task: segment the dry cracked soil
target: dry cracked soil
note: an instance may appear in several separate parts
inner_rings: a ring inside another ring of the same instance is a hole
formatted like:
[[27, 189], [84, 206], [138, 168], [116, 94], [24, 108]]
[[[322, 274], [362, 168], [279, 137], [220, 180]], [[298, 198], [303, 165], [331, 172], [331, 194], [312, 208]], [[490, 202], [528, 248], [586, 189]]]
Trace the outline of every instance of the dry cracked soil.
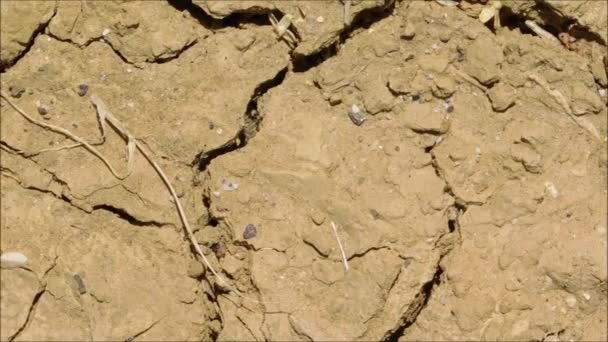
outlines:
[[[607, 99], [606, 2], [541, 0], [496, 2], [436, 0], [320, 1], [1, 1], [1, 140], [1, 340], [168, 340], [259, 341], [446, 340], [603, 341], [607, 340]], [[130, 133], [130, 139], [100, 121], [91, 96], [97, 96]], [[175, 200], [180, 202], [199, 246], [216, 274], [197, 257], [178, 213]], [[176, 192], [174, 198], [142, 150], [163, 170]], [[22, 253], [28, 260], [17, 267], [9, 262], [11, 252]], [[529, 26], [533, 21], [548, 35], [541, 37]], [[489, 11], [499, 20], [479, 21]], [[66, 131], [83, 140], [74, 142]]]

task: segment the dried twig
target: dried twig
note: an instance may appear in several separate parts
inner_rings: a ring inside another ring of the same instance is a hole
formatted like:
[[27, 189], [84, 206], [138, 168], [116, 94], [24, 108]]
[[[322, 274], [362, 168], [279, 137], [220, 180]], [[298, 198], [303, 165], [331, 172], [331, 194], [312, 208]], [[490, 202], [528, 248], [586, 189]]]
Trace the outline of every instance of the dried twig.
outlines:
[[[45, 123], [35, 119], [10, 100], [9, 96], [3, 92], [0, 92], [0, 96], [17, 112], [28, 121], [38, 126], [62, 135], [80, 144], [104, 163], [106, 166], [115, 177], [122, 180], [129, 176], [129, 172], [125, 175], [122, 176], [118, 174], [102, 154], [90, 144], [85, 141], [81, 138], [67, 130], [58, 126]], [[73, 145], [57, 149], [69, 148], [76, 147]]]
[[170, 193], [176, 206], [180, 218], [183, 224], [188, 238], [192, 246], [203, 261], [205, 265], [214, 275], [220, 282], [235, 292], [240, 294], [237, 290], [232, 288], [218, 273], [213, 267], [203, 253], [198, 242], [195, 237], [190, 226], [183, 208], [174, 188], [168, 178], [157, 163], [153, 160], [149, 153], [140, 142], [135, 139], [122, 124], [107, 108], [104, 102], [97, 95], [91, 95], [91, 101], [97, 110], [99, 119], [104, 121], [99, 123], [104, 127], [106, 120], [128, 143], [130, 152], [136, 147], [151, 165], [160, 177]]
[[343, 264], [346, 272], [347, 271], [349, 270], [349, 267], [345, 251], [344, 250], [343, 246], [339, 237], [335, 223], [332, 221], [331, 220], [331, 225], [335, 235], [341, 254]]
[[454, 74], [480, 90], [485, 94], [487, 95], [488, 89], [475, 79], [452, 65], [450, 65], [448, 70], [452, 72]]
[[550, 33], [542, 28], [535, 22], [531, 20], [525, 20], [525, 25], [538, 35], [538, 36], [542, 38], [561, 45], [559, 39], [554, 36]]
[[551, 89], [551, 88], [547, 81], [538, 75], [529, 72], [528, 77], [529, 79], [535, 82], [539, 85], [562, 107], [570, 119], [576, 124], [580, 127], [586, 130], [597, 139], [600, 139], [600, 136], [597, 130], [593, 124], [585, 118], [580, 117], [576, 117], [573, 111], [568, 102], [561, 92], [557, 90]]

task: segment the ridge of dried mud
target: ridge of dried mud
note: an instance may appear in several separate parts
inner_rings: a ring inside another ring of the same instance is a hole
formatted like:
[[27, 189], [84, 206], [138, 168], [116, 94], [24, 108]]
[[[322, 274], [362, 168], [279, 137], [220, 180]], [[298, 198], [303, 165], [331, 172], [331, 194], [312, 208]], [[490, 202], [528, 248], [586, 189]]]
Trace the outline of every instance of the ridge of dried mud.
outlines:
[[[482, 5], [447, 8], [431, 2], [354, 3], [352, 25], [344, 27], [341, 6], [271, 1], [232, 2], [196, 1], [138, 4], [57, 2], [38, 7], [15, 40], [21, 45], [2, 56], [2, 88], [21, 93], [13, 100], [35, 114], [34, 98], [51, 106], [49, 122], [66, 127], [89, 140], [99, 136], [90, 104], [74, 92], [78, 84], [85, 81], [159, 158], [177, 187], [191, 221], [196, 220], [196, 234], [216, 269], [258, 304], [232, 294], [208, 277], [188, 252], [165, 189], [142, 159], [137, 161], [134, 174], [122, 182], [114, 179], [79, 148], [38, 154], [44, 148], [68, 143], [25, 122], [2, 106], [2, 250], [27, 250], [32, 270], [2, 270], [2, 311], [16, 313], [2, 316], [2, 340], [57, 338], [117, 339], [314, 340], [526, 339], [530, 340], [605, 339], [606, 256], [606, 166], [606, 145], [571, 123], [556, 100], [525, 77], [534, 71], [565, 95], [576, 115], [594, 125], [604, 140], [606, 131], [605, 37], [582, 43], [580, 55], [517, 31], [523, 17], [494, 34], [468, 15]], [[293, 52], [275, 38], [264, 15], [301, 14], [308, 16], [293, 24], [301, 41]], [[116, 137], [97, 147], [117, 165], [123, 163], [121, 140]], [[352, 269], [344, 273], [329, 221], [336, 222]], [[356, 103], [367, 113], [367, 122], [357, 128], [345, 114]], [[86, 295], [78, 295], [71, 276], [80, 273], [90, 289]], [[258, 236], [246, 241], [241, 232], [248, 223], [257, 226]], [[596, 32], [603, 25], [587, 15], [581, 22]], [[560, 195], [552, 198], [546, 184], [557, 184]], [[234, 192], [223, 187], [226, 181], [239, 185]], [[514, 3], [513, 10], [535, 15]], [[9, 6], [29, 6], [3, 3], [3, 18]]]

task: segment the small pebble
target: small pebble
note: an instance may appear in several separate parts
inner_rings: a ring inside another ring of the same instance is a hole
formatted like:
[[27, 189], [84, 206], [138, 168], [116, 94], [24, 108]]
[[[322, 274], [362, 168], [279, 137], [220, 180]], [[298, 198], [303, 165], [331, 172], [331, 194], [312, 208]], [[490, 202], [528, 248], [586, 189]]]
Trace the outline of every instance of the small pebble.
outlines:
[[355, 125], [360, 126], [366, 120], [365, 116], [361, 113], [360, 109], [357, 105], [353, 105], [350, 112], [349, 111], [349, 116], [351, 120]]
[[107, 28], [105, 28], [102, 32], [102, 36], [104, 36], [104, 37], [108, 35], [109, 33], [110, 35], [111, 30]]
[[407, 23], [403, 29], [401, 36], [406, 39], [412, 39], [415, 35], [415, 28], [413, 24], [411, 23]]
[[568, 296], [566, 299], [566, 303], [569, 307], [574, 308], [572, 307], [576, 306], [577, 302], [576, 298], [573, 296]]
[[10, 86], [9, 89], [9, 91], [12, 97], [16, 98], [20, 98], [21, 96], [25, 91], [26, 90], [22, 87], [18, 86]]
[[243, 238], [246, 239], [250, 239], [256, 237], [257, 233], [257, 230], [254, 224], [248, 224], [245, 228], [243, 234]]
[[82, 295], [86, 293], [87, 292], [86, 287], [84, 281], [80, 275], [76, 274], [72, 276], [73, 277], [77, 284], [80, 295]]
[[5, 252], [0, 257], [0, 267], [7, 269], [13, 268], [24, 267], [27, 265], [27, 258], [24, 254], [17, 252]]
[[78, 95], [82, 97], [86, 95], [89, 89], [89, 87], [88, 85], [83, 83], [78, 86]]
[[311, 219], [315, 224], [320, 226], [321, 225], [323, 224], [325, 220], [325, 216], [321, 211], [313, 209], [310, 214]]
[[462, 51], [458, 50], [457, 52], [457, 56], [456, 58], [458, 62], [463, 62], [465, 59], [465, 55]]
[[48, 114], [49, 110], [48, 106], [47, 106], [39, 101], [36, 102], [38, 112], [40, 115], [44, 115]]
[[316, 18], [316, 21], [319, 23], [323, 23], [325, 20], [323, 16], [320, 16]]
[[205, 270], [201, 263], [195, 260], [191, 259], [188, 264], [188, 268], [187, 273], [189, 277], [196, 279], [200, 277], [205, 274]]
[[555, 199], [556, 198], [559, 196], [559, 193], [557, 189], [553, 183], [551, 182], [545, 182], [545, 185], [544, 183], [547, 192], [551, 195], [551, 197]]
[[234, 182], [229, 181], [225, 179], [222, 182], [223, 189], [226, 191], [233, 191], [238, 189], [239, 188], [239, 184]]

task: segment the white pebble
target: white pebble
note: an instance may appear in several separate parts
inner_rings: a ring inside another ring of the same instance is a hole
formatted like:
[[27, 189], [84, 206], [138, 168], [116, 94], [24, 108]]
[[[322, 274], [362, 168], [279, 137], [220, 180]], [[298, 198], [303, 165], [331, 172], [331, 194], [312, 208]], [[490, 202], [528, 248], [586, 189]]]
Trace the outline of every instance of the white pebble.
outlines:
[[217, 128], [216, 131], [217, 134], [220, 135], [223, 133], [223, 129], [221, 128]]
[[573, 308], [577, 303], [577, 301], [575, 297], [570, 295], [566, 299], [566, 303], [569, 307]]
[[586, 292], [582, 292], [584, 293], [582, 294], [585, 299], [585, 300], [589, 301], [591, 297], [592, 296], [588, 293]]
[[7, 269], [21, 267], [25, 267], [27, 263], [27, 258], [24, 254], [17, 252], [5, 252], [0, 257], [0, 267]]
[[547, 191], [554, 199], [558, 197], [559, 193], [557, 189], [553, 183], [549, 182], [545, 182], [545, 187]]
[[323, 16], [318, 16], [316, 19], [317, 22], [319, 23], [323, 23], [325, 20]]
[[102, 36], [104, 36], [104, 37], [108, 35], [111, 31], [110, 29], [106, 28], [102, 31]]
[[360, 108], [355, 104], [353, 104], [351, 108], [351, 113], [356, 114], [360, 113]]
[[239, 188], [239, 184], [234, 182], [229, 181], [225, 179], [222, 182], [223, 189], [226, 191], [233, 191], [238, 189]]

